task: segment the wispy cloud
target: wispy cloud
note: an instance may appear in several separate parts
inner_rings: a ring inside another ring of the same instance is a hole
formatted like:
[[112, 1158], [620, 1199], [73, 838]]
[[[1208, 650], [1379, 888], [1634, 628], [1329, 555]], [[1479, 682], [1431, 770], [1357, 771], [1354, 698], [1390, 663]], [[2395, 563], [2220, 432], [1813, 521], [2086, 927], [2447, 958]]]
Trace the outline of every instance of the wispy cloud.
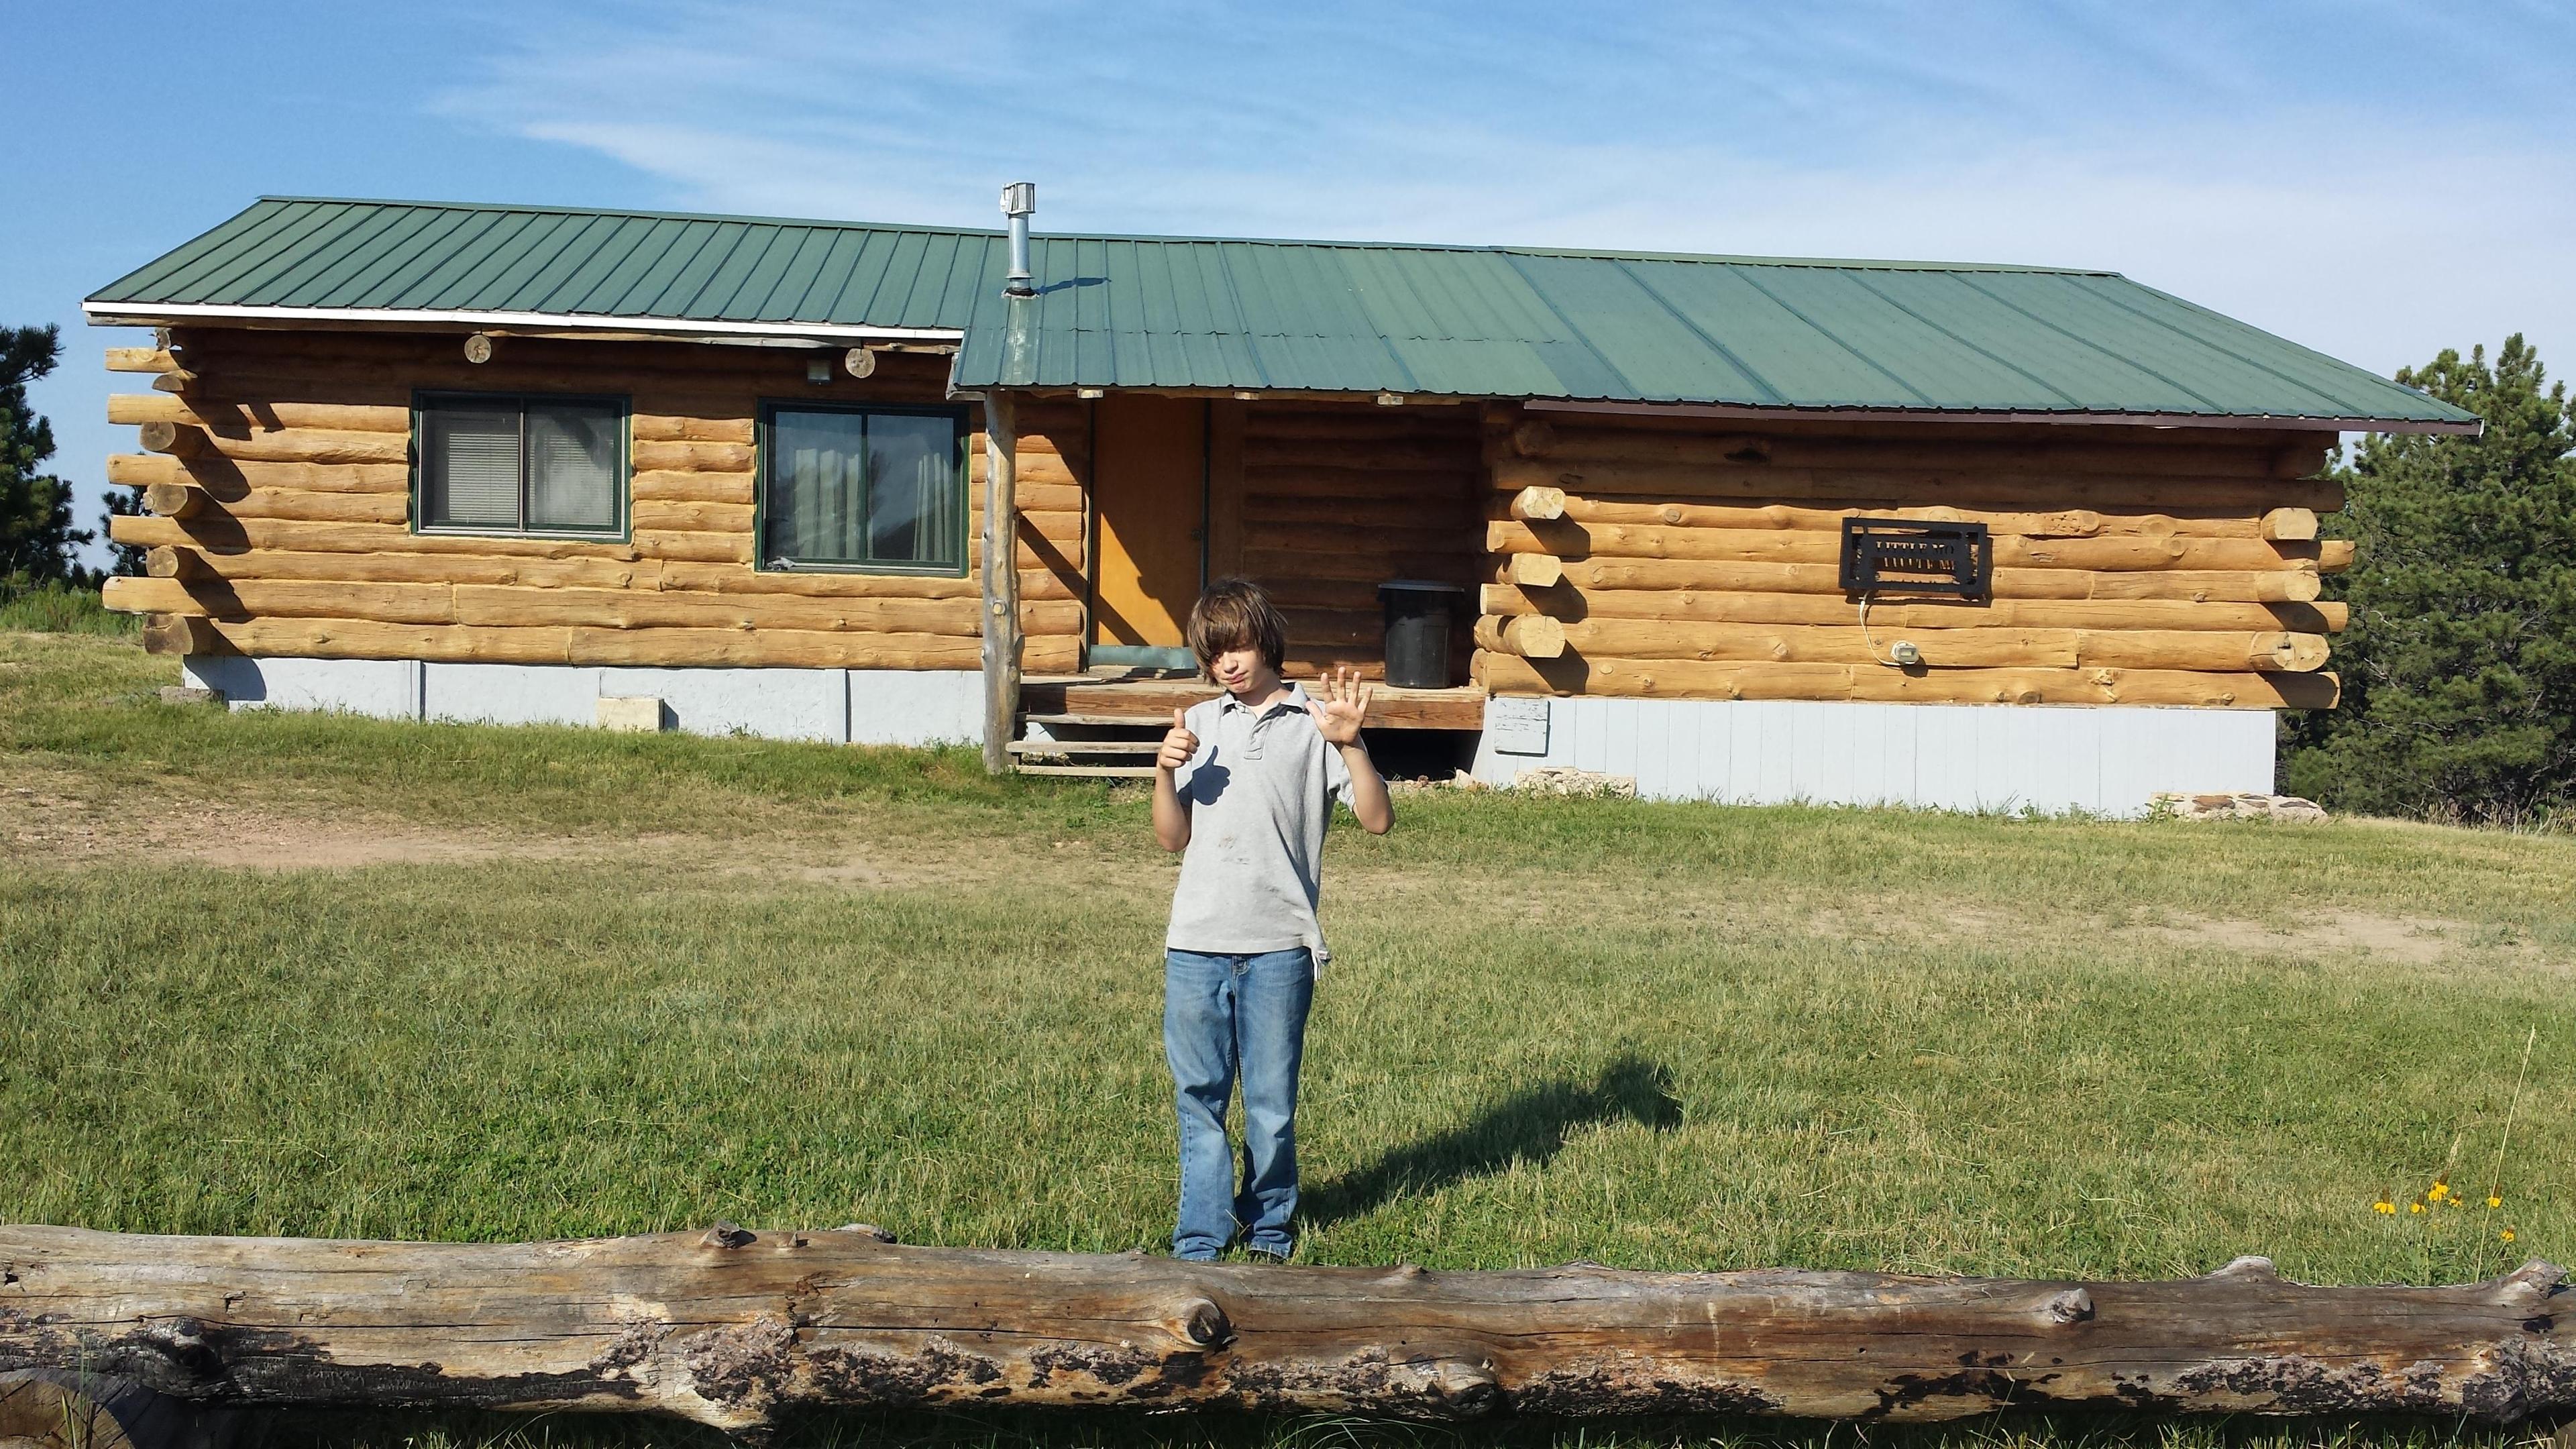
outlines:
[[2381, 369], [2514, 327], [2576, 345], [2576, 292], [2561, 239], [2576, 233], [2576, 192], [2559, 142], [2576, 108], [2547, 57], [2576, 51], [2576, 21], [2550, 9], [2489, 10], [2467, 23], [2431, 6], [1625, 6], [1607, 15], [1533, 3], [1239, 7], [1167, 1], [1115, 7], [737, 7], [676, 2], [554, 20], [512, 11], [514, 43], [440, 102], [448, 115], [609, 156], [656, 180], [673, 204], [721, 210], [988, 225], [999, 181], [1039, 179], [1042, 227], [2072, 262], [2107, 265]]

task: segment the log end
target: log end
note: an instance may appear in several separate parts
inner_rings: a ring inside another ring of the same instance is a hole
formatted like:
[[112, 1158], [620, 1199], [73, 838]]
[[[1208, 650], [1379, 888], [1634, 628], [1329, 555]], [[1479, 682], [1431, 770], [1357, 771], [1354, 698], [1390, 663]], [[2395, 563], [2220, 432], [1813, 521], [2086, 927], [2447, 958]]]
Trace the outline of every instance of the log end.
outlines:
[[238, 1422], [230, 1412], [205, 1409], [121, 1378], [84, 1372], [34, 1369], [0, 1373], [0, 1445], [13, 1449], [220, 1449], [233, 1442]]

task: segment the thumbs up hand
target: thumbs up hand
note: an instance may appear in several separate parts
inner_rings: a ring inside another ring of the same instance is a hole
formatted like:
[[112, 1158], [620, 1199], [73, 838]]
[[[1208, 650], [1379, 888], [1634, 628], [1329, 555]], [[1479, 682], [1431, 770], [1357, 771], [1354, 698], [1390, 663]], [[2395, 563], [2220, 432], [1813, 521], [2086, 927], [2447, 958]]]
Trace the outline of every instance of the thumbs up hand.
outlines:
[[1186, 727], [1184, 710], [1174, 709], [1172, 719], [1172, 727], [1161, 742], [1156, 761], [1159, 770], [1174, 771], [1186, 765], [1198, 750], [1198, 738]]

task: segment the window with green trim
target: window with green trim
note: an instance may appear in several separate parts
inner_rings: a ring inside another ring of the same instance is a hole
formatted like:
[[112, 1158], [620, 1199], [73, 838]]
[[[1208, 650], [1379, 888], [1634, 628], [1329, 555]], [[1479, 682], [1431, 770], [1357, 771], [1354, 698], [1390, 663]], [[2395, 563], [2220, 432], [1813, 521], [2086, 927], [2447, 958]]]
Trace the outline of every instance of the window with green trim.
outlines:
[[624, 528], [626, 404], [616, 399], [504, 394], [424, 394], [415, 401], [419, 528], [426, 531], [490, 534], [618, 536]]
[[818, 406], [781, 403], [763, 409], [759, 560], [762, 568], [962, 574], [966, 566], [965, 422], [956, 409]]

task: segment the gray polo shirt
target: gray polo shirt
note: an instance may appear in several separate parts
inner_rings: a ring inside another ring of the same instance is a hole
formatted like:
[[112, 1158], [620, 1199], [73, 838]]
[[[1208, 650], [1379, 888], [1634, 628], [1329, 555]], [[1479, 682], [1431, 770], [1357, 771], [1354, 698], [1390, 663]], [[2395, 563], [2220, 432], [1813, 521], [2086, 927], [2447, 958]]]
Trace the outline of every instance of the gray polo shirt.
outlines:
[[1199, 751], [1175, 775], [1176, 790], [1192, 825], [1172, 908], [1166, 947], [1207, 953], [1246, 954], [1307, 947], [1320, 967], [1328, 957], [1316, 915], [1320, 886], [1320, 855], [1334, 799], [1351, 801], [1351, 777], [1338, 749], [1324, 740], [1306, 707], [1310, 698], [1301, 686], [1290, 685], [1286, 696], [1257, 713], [1227, 693], [1188, 709], [1184, 724], [1199, 740]]

